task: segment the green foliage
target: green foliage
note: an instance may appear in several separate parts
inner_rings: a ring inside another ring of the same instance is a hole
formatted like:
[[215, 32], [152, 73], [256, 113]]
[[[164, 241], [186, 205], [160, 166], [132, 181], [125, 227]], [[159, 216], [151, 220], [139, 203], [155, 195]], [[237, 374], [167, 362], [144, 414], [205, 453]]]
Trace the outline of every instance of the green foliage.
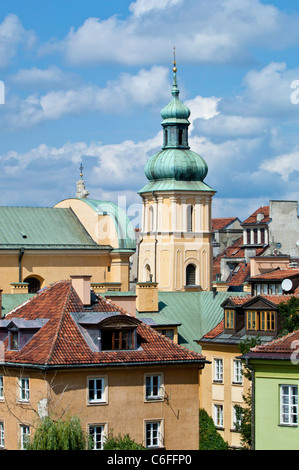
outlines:
[[228, 443], [225, 441], [217, 430], [213, 421], [213, 420], [204, 409], [199, 409], [199, 450], [228, 450]]
[[[243, 405], [238, 405], [235, 407], [236, 413], [236, 430], [240, 432], [241, 438], [241, 443], [244, 450], [248, 450], [251, 448], [252, 440], [252, 392], [250, 387], [247, 396], [243, 395]], [[262, 343], [259, 336], [252, 336], [245, 339], [245, 340], [239, 343], [239, 348], [242, 355], [248, 353], [250, 349]], [[243, 363], [243, 376], [247, 378], [251, 382], [251, 371]]]
[[80, 419], [75, 416], [62, 421], [60, 420], [54, 421], [47, 417], [42, 419], [40, 423], [37, 427], [34, 436], [26, 446], [26, 449], [31, 450], [86, 450], [90, 448], [90, 439], [82, 429]]
[[112, 433], [110, 433], [107, 438], [103, 446], [104, 450], [145, 450], [145, 448], [141, 444], [137, 444], [134, 440], [130, 438], [128, 434], [121, 436], [121, 434], [119, 434], [115, 437]]
[[280, 336], [284, 336], [289, 333], [299, 329], [299, 298], [293, 296], [285, 303], [280, 303], [278, 306], [278, 313], [282, 320], [282, 324], [280, 334]]

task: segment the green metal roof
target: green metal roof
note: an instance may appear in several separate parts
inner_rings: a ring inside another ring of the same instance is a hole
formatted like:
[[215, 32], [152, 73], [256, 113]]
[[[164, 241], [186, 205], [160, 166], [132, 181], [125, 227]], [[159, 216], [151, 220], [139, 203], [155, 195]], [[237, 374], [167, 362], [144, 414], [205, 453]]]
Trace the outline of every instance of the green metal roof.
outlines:
[[159, 292], [159, 313], [150, 312], [135, 313], [140, 320], [148, 318], [153, 319], [155, 323], [164, 325], [168, 324], [181, 323], [178, 327], [179, 344], [197, 352], [201, 353], [201, 346], [194, 341], [201, 339], [204, 335], [215, 327], [223, 318], [223, 309], [221, 305], [229, 296], [236, 295], [244, 296], [248, 294], [242, 292], [238, 293], [234, 292], [217, 292], [215, 296], [212, 291], [203, 291], [199, 292]]
[[17, 248], [21, 247], [35, 249], [39, 248], [48, 249], [96, 249], [111, 248], [97, 245], [93, 240], [70, 208], [18, 207], [0, 207], [0, 249]]
[[119, 248], [122, 249], [136, 250], [136, 243], [134, 231], [131, 223], [125, 211], [114, 203], [110, 202], [85, 198], [87, 199], [80, 199], [87, 204], [95, 211], [100, 215], [104, 215], [106, 214], [110, 216], [114, 222], [119, 242]]
[[32, 297], [36, 295], [37, 294], [27, 294], [21, 293], [23, 294], [2, 294], [2, 309], [0, 313], [0, 316], [4, 317], [8, 313], [13, 310], [17, 307], [26, 302]]

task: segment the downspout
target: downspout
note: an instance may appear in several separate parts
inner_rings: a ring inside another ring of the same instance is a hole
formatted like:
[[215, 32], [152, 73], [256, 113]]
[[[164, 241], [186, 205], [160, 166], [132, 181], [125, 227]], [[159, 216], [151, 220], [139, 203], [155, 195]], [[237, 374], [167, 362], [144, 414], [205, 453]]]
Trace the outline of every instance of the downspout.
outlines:
[[156, 211], [155, 232], [154, 237], [155, 235], [155, 249], [154, 253], [155, 261], [154, 274], [155, 282], [157, 282], [156, 271], [157, 260], [156, 262], [157, 254], [157, 242], [158, 242], [157, 238], [158, 220], [158, 203], [156, 194], [152, 190], [152, 194], [155, 199], [156, 203]]
[[252, 391], [251, 402], [251, 440], [252, 438], [251, 446], [251, 450], [255, 450], [255, 377], [254, 370], [249, 364], [249, 360], [246, 356], [246, 366], [251, 372]]
[[22, 273], [21, 262], [25, 251], [26, 250], [22, 247], [19, 252], [19, 281], [21, 284], [22, 280]]

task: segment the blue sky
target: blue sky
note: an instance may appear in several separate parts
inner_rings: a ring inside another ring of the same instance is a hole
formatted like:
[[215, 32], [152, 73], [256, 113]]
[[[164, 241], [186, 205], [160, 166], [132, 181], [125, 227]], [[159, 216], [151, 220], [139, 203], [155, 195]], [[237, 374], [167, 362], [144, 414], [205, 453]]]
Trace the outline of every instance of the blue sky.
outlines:
[[205, 181], [217, 191], [213, 204], [213, 217], [238, 217], [243, 220], [261, 205], [267, 205], [270, 199], [298, 200], [299, 144], [299, 5], [297, 1], [221, 0], [89, 0], [85, 2], [81, 0], [2, 0], [0, 7], [0, 80], [5, 84], [5, 103], [0, 105], [0, 204], [6, 205], [51, 206], [63, 199], [74, 196], [81, 161], [84, 167], [84, 180], [92, 198], [126, 202], [132, 218], [140, 203], [138, 192], [145, 183], [144, 166], [148, 158], [162, 147], [160, 111], [171, 97], [173, 45], [176, 49], [180, 98], [191, 109], [190, 147], [207, 161], [209, 171]]

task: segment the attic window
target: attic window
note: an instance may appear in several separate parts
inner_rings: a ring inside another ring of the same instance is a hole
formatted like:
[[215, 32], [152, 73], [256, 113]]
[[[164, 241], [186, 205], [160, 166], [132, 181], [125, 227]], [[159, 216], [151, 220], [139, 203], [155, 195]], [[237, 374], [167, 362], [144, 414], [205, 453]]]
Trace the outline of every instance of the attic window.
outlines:
[[123, 328], [121, 329], [103, 329], [101, 333], [102, 346], [102, 350], [130, 350], [135, 349], [135, 340], [134, 329]]
[[9, 333], [9, 349], [12, 350], [18, 350], [19, 348], [19, 331], [17, 330], [10, 330]]

